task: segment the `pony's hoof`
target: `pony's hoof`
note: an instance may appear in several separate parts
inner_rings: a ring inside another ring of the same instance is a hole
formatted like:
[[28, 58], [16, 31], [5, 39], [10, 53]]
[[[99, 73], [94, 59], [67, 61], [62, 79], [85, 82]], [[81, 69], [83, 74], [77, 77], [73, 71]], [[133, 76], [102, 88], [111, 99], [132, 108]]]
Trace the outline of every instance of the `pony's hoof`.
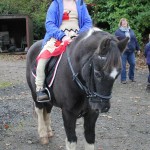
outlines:
[[48, 144], [49, 142], [49, 141], [48, 137], [41, 137], [40, 140], [41, 144], [44, 145]]
[[48, 138], [52, 138], [54, 135], [52, 131], [48, 132]]

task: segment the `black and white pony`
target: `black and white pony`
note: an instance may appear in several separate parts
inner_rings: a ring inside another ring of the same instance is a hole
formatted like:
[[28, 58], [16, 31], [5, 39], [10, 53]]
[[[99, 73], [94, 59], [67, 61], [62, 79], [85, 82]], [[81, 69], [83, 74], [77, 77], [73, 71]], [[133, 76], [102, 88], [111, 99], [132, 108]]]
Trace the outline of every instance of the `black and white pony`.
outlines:
[[[38, 131], [42, 144], [48, 144], [48, 138], [53, 135], [51, 127], [51, 121], [49, 116], [53, 106], [60, 107], [62, 110], [62, 115], [65, 129], [67, 137], [66, 140], [66, 150], [76, 150], [77, 138], [75, 130], [76, 126], [76, 122], [79, 116], [84, 117], [84, 126], [85, 146], [85, 150], [94, 150], [95, 136], [95, 127], [96, 121], [100, 112], [107, 112], [110, 107], [110, 102], [112, 90], [114, 82], [120, 73], [121, 69], [121, 54], [125, 48], [129, 38], [127, 38], [119, 42], [116, 37], [106, 32], [102, 31], [97, 28], [93, 28], [88, 31], [80, 35], [68, 46], [66, 50], [63, 54], [59, 64], [55, 78], [51, 88], [51, 94], [52, 98], [50, 102], [42, 104], [36, 101], [36, 97], [35, 78], [33, 75], [32, 70], [37, 56], [40, 52], [42, 43], [42, 41], [39, 41], [32, 45], [28, 52], [27, 57], [27, 62], [26, 75], [28, 84], [31, 90], [32, 96], [35, 103], [35, 110], [37, 114], [38, 118]], [[48, 81], [46, 80], [46, 85], [49, 90]]]

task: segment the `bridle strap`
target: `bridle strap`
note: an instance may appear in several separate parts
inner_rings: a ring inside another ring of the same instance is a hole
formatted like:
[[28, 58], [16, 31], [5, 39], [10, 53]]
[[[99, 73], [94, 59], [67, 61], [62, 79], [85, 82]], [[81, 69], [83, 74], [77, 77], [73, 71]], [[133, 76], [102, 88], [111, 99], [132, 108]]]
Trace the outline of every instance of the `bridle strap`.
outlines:
[[112, 96], [111, 95], [107, 96], [99, 94], [95, 92], [92, 92], [88, 89], [90, 88], [88, 88], [84, 85], [83, 84], [79, 79], [78, 77], [78, 73], [75, 73], [75, 72], [71, 63], [71, 60], [68, 52], [66, 49], [68, 63], [72, 73], [73, 77], [73, 81], [75, 81], [81, 90], [85, 93], [88, 98], [97, 98], [95, 97], [101, 98], [105, 100], [108, 100], [112, 98]]
[[80, 81], [78, 77], [78, 73], [75, 73], [71, 63], [70, 57], [68, 53], [68, 51], [66, 52], [67, 54], [67, 58], [69, 65], [70, 68], [73, 76], [73, 81], [75, 81], [82, 91], [83, 90], [88, 96], [89, 92], [86, 86], [83, 85], [81, 81]]

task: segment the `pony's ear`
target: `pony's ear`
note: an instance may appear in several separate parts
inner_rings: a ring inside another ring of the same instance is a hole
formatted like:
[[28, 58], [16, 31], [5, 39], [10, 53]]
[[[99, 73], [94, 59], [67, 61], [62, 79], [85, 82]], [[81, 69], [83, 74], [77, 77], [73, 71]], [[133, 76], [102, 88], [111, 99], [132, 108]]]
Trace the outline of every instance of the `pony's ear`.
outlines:
[[103, 40], [101, 43], [100, 50], [101, 48], [100, 55], [102, 55], [102, 56], [107, 54], [108, 50], [109, 50], [110, 44], [111, 39], [108, 37], [107, 37], [104, 39]]
[[119, 48], [121, 53], [124, 51], [127, 45], [129, 38], [130, 37], [126, 37], [126, 38], [118, 42], [118, 48]]

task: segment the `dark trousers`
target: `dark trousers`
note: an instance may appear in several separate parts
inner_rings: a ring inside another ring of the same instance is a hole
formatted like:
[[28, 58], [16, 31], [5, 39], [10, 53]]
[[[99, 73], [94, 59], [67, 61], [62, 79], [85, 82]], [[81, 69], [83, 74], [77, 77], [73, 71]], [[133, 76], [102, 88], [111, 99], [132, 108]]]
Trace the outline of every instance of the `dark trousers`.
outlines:
[[149, 72], [148, 79], [148, 83], [150, 83], [150, 65], [148, 65]]

